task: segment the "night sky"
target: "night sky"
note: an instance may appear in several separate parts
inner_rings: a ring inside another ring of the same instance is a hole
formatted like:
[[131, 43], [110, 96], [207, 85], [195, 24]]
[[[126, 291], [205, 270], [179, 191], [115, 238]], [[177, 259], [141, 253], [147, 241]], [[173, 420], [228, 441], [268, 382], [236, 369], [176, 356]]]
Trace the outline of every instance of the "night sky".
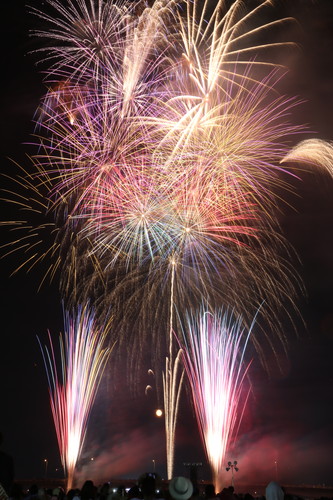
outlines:
[[[291, 332], [288, 359], [283, 361], [285, 374], [266, 373], [255, 358], [250, 371], [251, 395], [235, 449], [228, 459], [240, 461], [236, 480], [243, 482], [278, 480], [284, 483], [323, 483], [333, 485], [333, 253], [333, 180], [323, 173], [313, 171], [302, 175], [302, 181], [294, 181], [298, 196], [292, 198], [294, 210], [285, 207], [281, 222], [285, 235], [295, 248], [300, 258], [300, 264], [296, 263], [308, 292], [299, 302], [306, 328], [299, 326], [298, 336]], [[63, 329], [61, 301], [57, 289], [57, 282], [37, 290], [42, 274], [42, 268], [9, 276], [23, 256], [13, 255], [0, 261], [2, 286], [0, 352], [0, 429], [5, 438], [4, 447], [14, 458], [17, 478], [43, 478], [46, 472], [44, 458], [48, 460], [48, 477], [61, 477], [60, 461], [48, 397], [48, 388], [43, 363], [36, 336], [45, 336], [48, 329], [56, 336]], [[145, 383], [136, 395], [132, 393], [126, 381], [125, 361], [123, 372], [103, 380], [91, 418], [81, 464], [82, 478], [138, 477], [140, 473], [153, 469], [153, 460], [159, 474], [165, 476], [164, 429], [162, 420], [154, 417], [154, 410], [163, 400], [155, 391], [145, 396]], [[295, 112], [295, 120], [307, 124], [310, 132], [307, 136], [333, 141], [333, 0], [285, 0], [277, 3], [282, 14], [291, 14], [299, 23], [288, 34], [299, 42], [300, 50], [290, 55], [291, 72], [286, 81], [286, 91], [304, 101]], [[4, 174], [13, 175], [17, 168], [8, 158], [22, 164], [29, 165], [24, 144], [33, 130], [32, 119], [44, 90], [41, 75], [35, 65], [36, 57], [27, 54], [39, 44], [28, 36], [28, 31], [33, 27], [34, 19], [28, 15], [21, 0], [1, 2], [2, 42], [1, 169]], [[193, 414], [184, 390], [176, 439], [175, 474], [187, 474], [184, 462], [206, 462]], [[15, 216], [12, 208], [1, 203], [1, 220], [8, 220]], [[207, 469], [204, 464], [198, 474], [207, 477]], [[8, 234], [2, 229], [1, 241], [5, 242]], [[155, 385], [147, 373], [146, 384]], [[8, 187], [8, 180], [2, 179], [2, 186]], [[44, 3], [36, 0], [32, 5], [40, 6]]]

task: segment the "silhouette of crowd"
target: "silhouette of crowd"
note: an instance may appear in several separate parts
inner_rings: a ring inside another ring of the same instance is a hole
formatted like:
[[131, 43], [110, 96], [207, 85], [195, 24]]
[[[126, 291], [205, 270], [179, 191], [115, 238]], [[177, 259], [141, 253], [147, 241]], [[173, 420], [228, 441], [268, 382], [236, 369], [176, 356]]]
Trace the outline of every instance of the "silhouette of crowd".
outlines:
[[[249, 493], [236, 493], [233, 486], [226, 487], [216, 494], [214, 484], [197, 485], [187, 478], [181, 476], [175, 477], [168, 483], [156, 480], [156, 473], [146, 473], [139, 478], [136, 484], [126, 489], [124, 485], [113, 485], [108, 482], [97, 486], [92, 480], [86, 480], [80, 488], [71, 489], [67, 492], [60, 486], [53, 488], [46, 488], [33, 484], [25, 491], [19, 483], [13, 482], [10, 486], [10, 480], [13, 476], [8, 475], [9, 481], [6, 485], [0, 483], [0, 500], [255, 500], [301, 500], [305, 500], [297, 496], [288, 495], [280, 485], [273, 481], [268, 484], [264, 496], [260, 497], [254, 497]], [[0, 477], [4, 481], [5, 475]], [[320, 500], [330, 500], [322, 498]]]
[[[21, 483], [14, 481], [14, 466], [12, 457], [0, 449], [0, 500], [255, 500], [250, 493], [236, 493], [233, 486], [226, 487], [216, 494], [214, 484], [199, 484], [195, 474], [191, 474], [191, 479], [181, 476], [175, 477], [168, 482], [163, 482], [156, 473], [145, 473], [139, 477], [138, 481], [129, 488], [122, 485], [115, 486], [108, 482], [98, 486], [91, 480], [86, 480], [81, 487], [65, 491], [61, 485], [55, 488], [47, 488], [33, 483], [26, 491]], [[264, 497], [254, 497], [258, 500], [309, 500], [293, 495], [287, 494], [277, 482], [273, 481], [267, 485]], [[2, 445], [3, 437], [0, 431], [0, 446]], [[333, 500], [328, 498], [321, 497], [320, 500]]]

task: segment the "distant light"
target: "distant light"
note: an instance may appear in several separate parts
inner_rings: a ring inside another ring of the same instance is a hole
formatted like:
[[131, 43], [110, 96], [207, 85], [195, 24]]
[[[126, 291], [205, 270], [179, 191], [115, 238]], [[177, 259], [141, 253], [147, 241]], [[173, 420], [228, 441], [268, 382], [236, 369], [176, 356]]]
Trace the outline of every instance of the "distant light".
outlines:
[[161, 417], [163, 415], [163, 411], [161, 409], [157, 409], [155, 413], [157, 417]]

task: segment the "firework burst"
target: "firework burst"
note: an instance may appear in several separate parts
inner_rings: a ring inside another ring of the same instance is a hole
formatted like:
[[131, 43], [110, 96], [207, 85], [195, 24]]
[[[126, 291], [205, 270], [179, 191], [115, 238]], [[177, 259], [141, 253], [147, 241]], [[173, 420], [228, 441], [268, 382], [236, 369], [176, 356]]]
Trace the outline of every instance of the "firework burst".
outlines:
[[119, 39], [126, 29], [127, 10], [124, 3], [113, 3], [100, 0], [96, 2], [86, 2], [82, 0], [75, 1], [69, 0], [66, 6], [60, 0], [48, 0], [49, 12], [43, 11], [31, 6], [31, 12], [39, 18], [51, 28], [47, 30], [41, 29], [35, 30], [34, 35], [38, 37], [51, 39], [54, 43], [50, 46], [39, 50], [46, 53], [43, 62], [51, 63], [49, 73], [62, 79], [70, 78], [82, 83], [98, 78], [101, 72], [112, 61], [119, 61]]
[[[129, 271], [137, 265], [148, 264], [150, 272], [171, 260], [182, 264], [178, 267], [202, 275], [196, 281], [204, 283], [209, 275], [237, 267], [240, 247], [248, 246], [248, 256], [258, 249], [258, 235], [265, 234], [265, 240], [275, 231], [275, 190], [284, 186], [278, 175], [283, 169], [277, 163], [286, 153], [285, 138], [299, 130], [286, 122], [294, 102], [281, 98], [270, 99], [279, 78], [274, 72], [262, 79], [252, 77], [256, 67], [270, 68], [271, 64], [252, 56], [276, 44], [249, 44], [250, 39], [282, 21], [252, 27], [254, 19], [270, 2], [263, 2], [245, 14], [239, 1], [233, 3], [228, 11], [220, 0], [212, 10], [206, 2], [201, 9], [196, 1], [185, 3], [184, 13], [170, 2], [157, 2], [148, 8], [134, 8], [121, 3], [70, 1], [67, 9], [57, 0], [50, 0], [47, 5], [59, 15], [45, 14], [35, 9], [31, 11], [52, 27], [47, 31], [37, 30], [36, 34], [58, 42], [44, 50], [55, 60], [48, 73], [56, 82], [42, 101], [38, 137], [38, 154], [34, 154], [36, 184], [48, 186], [47, 196], [59, 227], [88, 242], [96, 260], [104, 271], [124, 260]], [[58, 213], [68, 215], [59, 219]], [[246, 29], [250, 20], [252, 29]]]

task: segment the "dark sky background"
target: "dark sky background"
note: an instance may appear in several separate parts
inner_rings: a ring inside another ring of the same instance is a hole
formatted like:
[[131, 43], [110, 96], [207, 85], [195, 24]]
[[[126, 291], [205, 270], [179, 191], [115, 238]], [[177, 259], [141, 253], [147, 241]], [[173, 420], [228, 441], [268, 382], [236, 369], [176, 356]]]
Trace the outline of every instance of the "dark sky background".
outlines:
[[[290, 349], [284, 375], [267, 375], [255, 359], [250, 372], [252, 391], [236, 448], [228, 459], [239, 461], [238, 482], [278, 480], [285, 483], [323, 483], [333, 485], [333, 255], [333, 182], [326, 174], [312, 172], [303, 176], [303, 181], [297, 184], [298, 198], [292, 199], [296, 211], [288, 210], [281, 222], [286, 235], [300, 256], [302, 277], [309, 297], [299, 300], [307, 329], [300, 329], [298, 338], [290, 333]], [[14, 457], [17, 478], [43, 478], [46, 472], [44, 458], [48, 460], [48, 477], [61, 477], [59, 456], [49, 403], [46, 377], [36, 335], [45, 336], [48, 329], [55, 335], [63, 330], [62, 311], [56, 283], [37, 291], [42, 271], [9, 275], [22, 256], [11, 256], [0, 261], [1, 276], [0, 393], [0, 428], [5, 438], [4, 448]], [[112, 380], [110, 375], [104, 380], [91, 417], [81, 464], [83, 478], [137, 477], [142, 472], [153, 469], [153, 459], [158, 473], [165, 477], [164, 422], [154, 417], [154, 410], [163, 399], [153, 391], [147, 398], [144, 393], [145, 385], [136, 397], [128, 389], [125, 370]], [[298, 20], [299, 26], [289, 33], [300, 41], [301, 51], [290, 56], [291, 73], [286, 82], [288, 92], [305, 100], [296, 113], [295, 119], [309, 124], [310, 136], [333, 141], [333, 0], [286, 0], [279, 3], [280, 13], [290, 13]], [[2, 43], [1, 170], [6, 174], [14, 174], [15, 167], [8, 157], [24, 165], [25, 145], [33, 128], [31, 120], [44, 90], [41, 76], [34, 64], [35, 58], [26, 54], [37, 44], [27, 36], [35, 21], [26, 14], [24, 1], [1, 2]], [[187, 474], [184, 462], [206, 462], [196, 425], [184, 391], [181, 405], [176, 441], [175, 474]], [[1, 220], [9, 219], [13, 213], [2, 203]], [[209, 477], [205, 464], [199, 471], [199, 477]], [[7, 236], [2, 229], [1, 241], [5, 241]], [[147, 374], [147, 383], [154, 385]], [[44, 4], [37, 1], [32, 5]]]

